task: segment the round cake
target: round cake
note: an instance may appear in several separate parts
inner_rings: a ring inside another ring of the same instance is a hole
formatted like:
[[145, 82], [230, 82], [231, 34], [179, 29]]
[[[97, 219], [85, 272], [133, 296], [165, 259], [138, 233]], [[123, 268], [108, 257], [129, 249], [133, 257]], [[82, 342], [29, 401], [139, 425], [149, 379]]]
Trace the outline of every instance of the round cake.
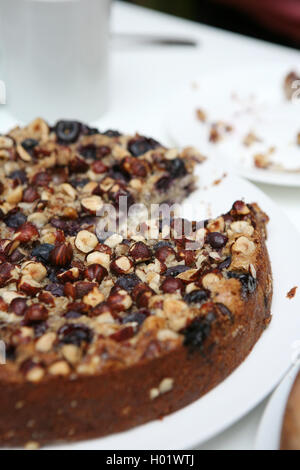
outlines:
[[180, 202], [195, 188], [194, 165], [204, 159], [193, 148], [180, 151], [166, 148], [153, 139], [138, 135], [126, 136], [111, 130], [102, 132], [77, 122], [61, 121], [51, 128], [44, 120], [38, 119], [24, 128], [17, 128], [0, 138], [0, 232], [0, 338], [6, 349], [6, 363], [0, 366], [1, 401], [0, 406], [0, 445], [5, 446], [26, 445], [30, 448], [56, 442], [92, 438], [125, 430], [171, 413], [196, 400], [227, 377], [246, 357], [269, 322], [272, 293], [271, 269], [265, 242], [267, 217], [255, 203], [235, 202], [228, 213], [211, 220], [189, 222], [172, 214], [170, 218], [145, 218], [139, 225], [139, 233], [99, 230], [99, 212], [106, 203], [119, 210], [121, 198], [125, 198], [129, 207], [139, 202], [149, 208], [151, 204]]

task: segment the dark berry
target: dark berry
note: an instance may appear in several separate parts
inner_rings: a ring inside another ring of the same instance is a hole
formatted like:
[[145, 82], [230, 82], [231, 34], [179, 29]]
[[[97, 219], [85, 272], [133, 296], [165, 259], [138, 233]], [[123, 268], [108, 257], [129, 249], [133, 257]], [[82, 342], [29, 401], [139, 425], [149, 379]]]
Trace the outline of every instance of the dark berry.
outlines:
[[125, 276], [119, 277], [116, 283], [116, 286], [120, 287], [120, 288], [125, 290], [129, 292], [131, 292], [135, 286], [141, 282], [139, 278], [134, 274], [130, 274]]
[[38, 322], [33, 325], [34, 330], [35, 338], [39, 338], [40, 337], [44, 334], [46, 333], [48, 327], [46, 322]]
[[54, 245], [49, 244], [45, 243], [45, 244], [38, 245], [37, 247], [33, 249], [31, 254], [32, 256], [37, 258], [37, 260], [42, 262], [46, 263], [49, 261], [50, 255], [53, 249], [55, 248]]
[[124, 324], [134, 322], [138, 323], [139, 326], [142, 325], [145, 320], [150, 314], [150, 312], [146, 309], [142, 309], [138, 311], [130, 314], [126, 316], [126, 317], [122, 319], [122, 323]]
[[251, 274], [232, 271], [228, 273], [228, 277], [237, 279], [241, 282], [242, 288], [242, 292], [245, 297], [250, 293], [253, 293], [255, 290], [257, 285], [257, 281], [256, 280]]
[[81, 346], [82, 343], [91, 343], [93, 339], [93, 332], [86, 326], [82, 324], [69, 324], [65, 325], [58, 330], [59, 339], [62, 344], [70, 344], [78, 346]]
[[26, 222], [27, 218], [23, 213], [19, 211], [15, 212], [16, 211], [11, 211], [4, 217], [4, 221], [7, 226], [11, 228], [15, 229], [19, 228], [22, 224]]
[[54, 296], [56, 297], [60, 297], [64, 296], [64, 286], [60, 284], [54, 283], [49, 283], [44, 289], [49, 292]]
[[210, 232], [212, 233], [208, 233], [206, 240], [214, 249], [219, 249], [223, 248], [226, 244], [228, 240], [228, 238], [224, 235], [218, 232]]
[[116, 180], [118, 180], [128, 182], [130, 181], [130, 177], [127, 172], [124, 172], [121, 167], [120, 165], [116, 164], [109, 170], [108, 175], [110, 177]]
[[39, 143], [38, 141], [34, 139], [28, 138], [29, 139], [25, 139], [21, 144], [24, 149], [30, 154], [32, 154], [34, 149]]
[[65, 120], [67, 121], [58, 121], [55, 127], [55, 132], [57, 136], [58, 142], [64, 145], [64, 144], [68, 144], [76, 142], [80, 134], [81, 130], [81, 125], [79, 122], [73, 121], [69, 121]]
[[168, 268], [165, 274], [166, 277], [173, 276], [171, 277], [175, 277], [181, 273], [182, 273], [190, 269], [190, 267], [183, 265], [179, 265], [177, 266], [176, 266]]
[[65, 315], [64, 314], [65, 318], [70, 319], [76, 319], [82, 316], [84, 314], [79, 312], [72, 310], [70, 311], [68, 311]]
[[202, 351], [203, 344], [207, 337], [209, 336], [211, 328], [210, 324], [211, 322], [205, 318], [195, 318], [188, 327], [181, 331], [184, 336], [184, 345], [188, 347], [193, 351], [198, 350]]
[[75, 189], [79, 187], [80, 188], [84, 187], [86, 184], [90, 182], [90, 179], [88, 178], [74, 178], [70, 180], [70, 183]]
[[170, 174], [170, 176], [174, 178], [174, 179], [186, 176], [187, 172], [187, 170], [185, 164], [183, 160], [179, 158], [176, 158], [172, 160], [169, 160], [167, 165], [167, 169]]
[[23, 184], [27, 183], [28, 180], [26, 172], [23, 170], [16, 170], [9, 174], [9, 178], [11, 179], [20, 181], [21, 184]]
[[218, 265], [218, 269], [220, 270], [229, 268], [230, 264], [231, 266], [231, 261], [232, 259], [230, 255], [229, 257], [228, 257], [222, 262]]
[[233, 319], [233, 315], [231, 311], [223, 304], [222, 303], [218, 303], [216, 304], [219, 310], [224, 317], [228, 317], [232, 322]]
[[86, 125], [87, 124], [82, 124], [81, 127], [81, 131], [83, 135], [89, 135], [87, 136], [95, 135], [100, 133], [98, 129], [96, 128], [92, 128]]
[[91, 144], [80, 148], [79, 153], [86, 159], [90, 159], [95, 160], [97, 157], [97, 148], [95, 145]]
[[185, 301], [190, 304], [193, 303], [199, 303], [208, 299], [209, 297], [209, 292], [206, 290], [203, 289], [199, 290], [195, 290], [186, 295], [184, 298]]
[[161, 178], [156, 182], [155, 186], [158, 191], [162, 191], [166, 192], [170, 187], [173, 181], [173, 178], [165, 176]]
[[128, 144], [128, 149], [131, 154], [135, 157], [137, 157], [144, 154], [150, 150], [152, 150], [160, 146], [158, 142], [151, 138], [148, 138], [141, 136], [131, 139]]
[[110, 129], [101, 134], [109, 137], [120, 137], [121, 135], [122, 134], [118, 131], [116, 130], [112, 130]]
[[16, 358], [16, 347], [14, 345], [10, 345], [6, 347], [5, 355], [6, 359], [7, 360], [14, 361]]

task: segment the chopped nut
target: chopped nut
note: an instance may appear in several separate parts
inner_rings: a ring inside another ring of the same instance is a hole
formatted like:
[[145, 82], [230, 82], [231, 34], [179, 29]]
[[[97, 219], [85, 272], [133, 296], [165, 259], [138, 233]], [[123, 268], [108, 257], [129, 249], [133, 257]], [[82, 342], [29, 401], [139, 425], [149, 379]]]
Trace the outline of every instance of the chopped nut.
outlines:
[[131, 260], [125, 256], [120, 256], [113, 261], [110, 266], [111, 270], [117, 274], [128, 274], [133, 271], [133, 264]]
[[87, 305], [89, 305], [93, 307], [97, 306], [99, 304], [104, 301], [104, 295], [99, 291], [98, 287], [94, 287], [93, 290], [83, 297], [83, 302]]
[[76, 190], [68, 183], [63, 183], [65, 184], [61, 184], [58, 188], [58, 191], [60, 191], [64, 194], [65, 194], [73, 200], [75, 200], [77, 195]]
[[48, 368], [48, 372], [52, 375], [58, 375], [65, 376], [70, 374], [71, 370], [67, 362], [65, 361], [58, 361], [54, 363]]
[[41, 381], [44, 376], [45, 373], [43, 368], [39, 366], [36, 366], [29, 370], [30, 371], [26, 374], [26, 378], [28, 381], [36, 383]]
[[70, 268], [70, 269], [62, 273], [57, 275], [57, 278], [62, 282], [71, 282], [77, 280], [79, 277], [79, 273], [80, 275], [79, 269], [76, 267], [72, 268]]
[[19, 289], [26, 294], [32, 296], [36, 295], [41, 289], [41, 285], [30, 277], [26, 276], [22, 276], [20, 281], [18, 285]]
[[245, 236], [240, 236], [237, 240], [232, 247], [232, 253], [237, 254], [242, 254], [246, 256], [251, 256], [255, 251], [255, 244]]
[[114, 234], [105, 240], [105, 244], [111, 248], [114, 248], [121, 243], [122, 243], [123, 239], [124, 238], [120, 235], [118, 234]]
[[38, 282], [42, 281], [46, 276], [47, 275], [47, 271], [43, 264], [38, 262], [29, 261], [29, 262], [24, 263], [21, 268], [23, 276], [27, 276]]
[[10, 137], [4, 136], [0, 136], [0, 148], [3, 149], [9, 149], [13, 147], [14, 146], [14, 142], [13, 141]]
[[234, 221], [230, 226], [230, 230], [235, 233], [242, 233], [249, 236], [252, 236], [254, 229], [252, 225], [245, 221]]
[[50, 351], [56, 339], [56, 333], [52, 332], [49, 332], [40, 337], [36, 343], [36, 350], [40, 352], [45, 353]]
[[71, 364], [75, 364], [79, 361], [81, 357], [81, 353], [80, 349], [77, 346], [69, 344], [68, 345], [64, 345], [62, 348], [62, 353], [65, 359]]
[[22, 186], [17, 186], [17, 187], [9, 192], [6, 197], [6, 201], [10, 204], [15, 205], [22, 201], [23, 193], [23, 191]]
[[164, 378], [161, 382], [159, 386], [159, 390], [161, 394], [169, 392], [171, 390], [172, 390], [174, 382], [174, 379], [170, 378]]
[[169, 329], [162, 329], [164, 330], [159, 330], [157, 334], [157, 338], [160, 342], [161, 341], [175, 340], [179, 338], [179, 335], [173, 331]]
[[101, 210], [103, 206], [103, 202], [101, 198], [101, 197], [94, 195], [96, 196], [92, 196], [82, 199], [81, 203], [82, 207], [93, 214], [97, 215], [97, 213]]
[[75, 247], [84, 253], [89, 253], [95, 249], [95, 248], [98, 244], [98, 240], [95, 234], [92, 233], [86, 230], [81, 230], [77, 235], [75, 241]]
[[96, 251], [89, 254], [86, 259], [88, 265], [94, 264], [98, 264], [102, 266], [107, 269], [109, 269], [110, 263], [110, 255], [106, 253], [102, 253], [98, 251]]
[[26, 162], [30, 162], [32, 159], [31, 155], [26, 151], [22, 145], [18, 145], [17, 148], [17, 152], [21, 159]]

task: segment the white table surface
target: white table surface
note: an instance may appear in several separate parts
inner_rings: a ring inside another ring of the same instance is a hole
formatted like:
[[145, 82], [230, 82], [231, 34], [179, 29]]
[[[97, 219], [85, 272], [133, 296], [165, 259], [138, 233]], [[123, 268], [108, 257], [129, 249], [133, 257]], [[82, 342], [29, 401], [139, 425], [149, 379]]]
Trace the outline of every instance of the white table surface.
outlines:
[[[241, 36], [138, 7], [116, 2], [113, 9], [112, 22], [112, 30], [119, 33], [123, 32], [150, 33], [190, 36], [197, 39], [199, 44], [198, 48], [143, 46], [127, 46], [113, 42], [112, 49], [111, 84], [111, 102], [109, 112], [99, 121], [103, 127], [114, 127], [130, 132], [138, 131], [155, 137], [170, 145], [163, 125], [169, 101], [173, 98], [177, 88], [181, 88], [184, 83], [190, 84], [204, 73], [214, 71], [220, 75], [220, 87], [222, 82], [222, 69], [239, 64], [248, 64], [256, 61], [257, 67], [276, 61], [299, 66], [300, 55], [298, 51]], [[224, 432], [198, 448], [200, 449], [252, 449], [259, 422], [267, 402], [266, 400], [249, 414]], [[288, 188], [263, 184], [256, 185], [273, 199], [285, 212], [296, 226], [300, 229], [300, 188]]]

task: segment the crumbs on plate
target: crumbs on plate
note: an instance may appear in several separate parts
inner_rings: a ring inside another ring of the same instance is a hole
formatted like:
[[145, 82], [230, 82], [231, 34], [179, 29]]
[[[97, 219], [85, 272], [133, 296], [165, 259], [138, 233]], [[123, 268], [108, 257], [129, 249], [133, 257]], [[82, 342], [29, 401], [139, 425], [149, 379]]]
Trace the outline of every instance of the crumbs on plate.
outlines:
[[291, 289], [290, 290], [286, 295], [287, 298], [291, 299], [295, 297], [298, 286], [296, 286]]

